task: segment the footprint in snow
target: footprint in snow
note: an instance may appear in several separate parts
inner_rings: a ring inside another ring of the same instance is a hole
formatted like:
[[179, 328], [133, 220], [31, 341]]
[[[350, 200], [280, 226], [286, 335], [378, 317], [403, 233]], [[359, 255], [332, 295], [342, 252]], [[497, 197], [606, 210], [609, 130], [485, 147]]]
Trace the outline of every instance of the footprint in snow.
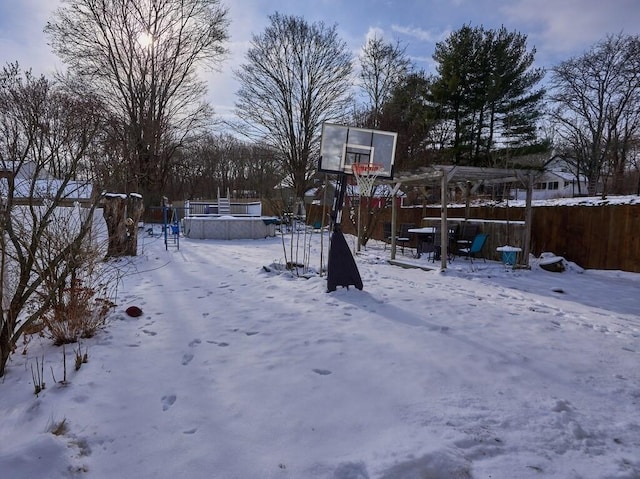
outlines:
[[173, 394], [171, 395], [166, 395], [161, 398], [161, 400], [163, 411], [166, 411], [176, 402], [177, 396]]
[[332, 374], [332, 371], [324, 369], [312, 369], [313, 372], [320, 375], [328, 375]]
[[187, 353], [183, 355], [182, 361], [182, 365], [187, 365], [193, 360], [194, 356], [194, 355], [190, 353]]
[[194, 347], [202, 342], [201, 341], [201, 340], [197, 338], [188, 343], [189, 347]]

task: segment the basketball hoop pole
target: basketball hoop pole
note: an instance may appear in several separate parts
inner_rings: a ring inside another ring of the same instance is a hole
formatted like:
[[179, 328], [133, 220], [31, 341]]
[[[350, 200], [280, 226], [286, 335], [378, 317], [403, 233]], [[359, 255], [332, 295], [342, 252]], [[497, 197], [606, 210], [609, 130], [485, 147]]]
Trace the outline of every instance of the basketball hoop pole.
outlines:
[[338, 176], [338, 180], [336, 186], [332, 208], [331, 217], [333, 223], [332, 228], [333, 232], [341, 231], [341, 227], [342, 211], [344, 203], [344, 198], [346, 193], [347, 181], [347, 175], [343, 173]]
[[360, 290], [364, 289], [361, 277], [350, 249], [342, 232], [341, 227], [342, 211], [347, 184], [347, 175], [343, 171], [338, 177], [331, 216], [333, 223], [333, 233], [331, 234], [327, 269], [327, 290], [330, 292], [335, 291], [337, 286], [349, 287], [351, 284]]

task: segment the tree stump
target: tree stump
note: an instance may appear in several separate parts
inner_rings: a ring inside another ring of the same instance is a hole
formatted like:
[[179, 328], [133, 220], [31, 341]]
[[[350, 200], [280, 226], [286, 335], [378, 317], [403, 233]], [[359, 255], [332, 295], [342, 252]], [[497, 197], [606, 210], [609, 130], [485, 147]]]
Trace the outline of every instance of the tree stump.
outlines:
[[126, 255], [131, 256], [137, 256], [137, 251], [138, 226], [144, 210], [144, 203], [141, 195], [135, 193], [131, 193], [128, 198], [127, 213], [127, 227], [126, 250]]
[[144, 210], [144, 206], [142, 196], [134, 193], [129, 195], [112, 193], [106, 193], [104, 201], [103, 215], [106, 221], [108, 236], [108, 245], [107, 256], [112, 257], [129, 256], [133, 256], [137, 255], [138, 224]]
[[125, 223], [126, 201], [127, 196], [123, 194], [107, 193], [104, 199], [103, 216], [106, 222], [108, 235], [108, 243], [107, 256], [112, 257], [117, 257], [125, 255], [126, 251], [127, 232]]

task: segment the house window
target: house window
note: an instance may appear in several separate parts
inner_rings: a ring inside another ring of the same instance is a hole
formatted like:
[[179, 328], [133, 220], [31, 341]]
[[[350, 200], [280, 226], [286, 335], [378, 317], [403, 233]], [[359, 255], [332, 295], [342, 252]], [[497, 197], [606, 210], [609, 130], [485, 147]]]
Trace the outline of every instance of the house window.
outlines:
[[556, 182], [549, 182], [548, 185], [548, 189], [551, 190], [558, 190], [559, 188], [559, 182], [555, 181]]
[[537, 183], [534, 185], [534, 189], [537, 190], [545, 190], [547, 186], [547, 184], [545, 183]]

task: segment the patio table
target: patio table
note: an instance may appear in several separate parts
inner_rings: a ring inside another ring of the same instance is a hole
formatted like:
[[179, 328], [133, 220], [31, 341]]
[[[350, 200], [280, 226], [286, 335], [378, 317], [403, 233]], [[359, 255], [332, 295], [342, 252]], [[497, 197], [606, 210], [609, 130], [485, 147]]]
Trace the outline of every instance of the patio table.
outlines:
[[416, 253], [419, 259], [423, 251], [423, 243], [429, 243], [434, 244], [434, 235], [436, 231], [436, 227], [422, 227], [418, 228], [411, 228], [406, 231], [417, 236], [417, 240]]

